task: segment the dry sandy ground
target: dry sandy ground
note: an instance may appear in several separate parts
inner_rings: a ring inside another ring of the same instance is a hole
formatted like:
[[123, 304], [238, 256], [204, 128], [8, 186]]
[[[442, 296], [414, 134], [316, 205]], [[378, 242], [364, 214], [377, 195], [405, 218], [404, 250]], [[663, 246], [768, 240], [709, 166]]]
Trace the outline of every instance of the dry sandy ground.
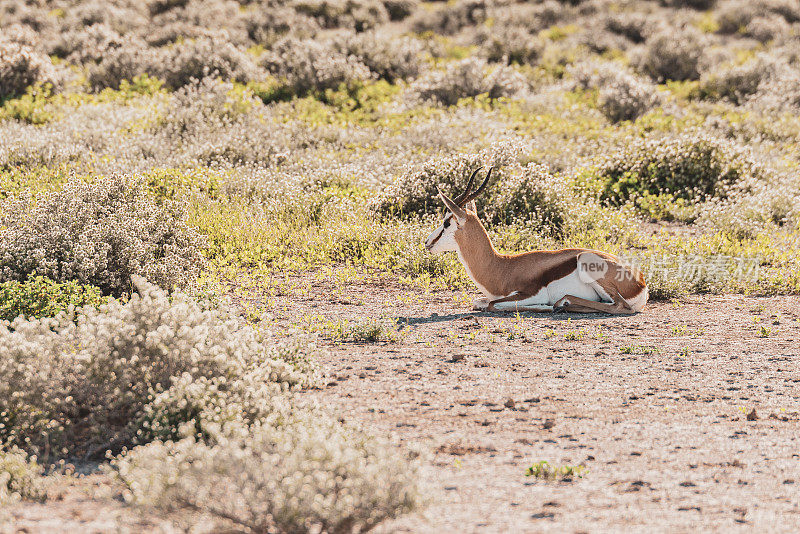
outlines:
[[[392, 284], [354, 283], [334, 285], [307, 277], [294, 280], [291, 295], [255, 300], [270, 303], [275, 321], [285, 325], [377, 317], [401, 320], [400, 339], [394, 342], [333, 344], [321, 362], [329, 374], [324, 388], [304, 393], [340, 413], [343, 419], [400, 441], [420, 443], [432, 452], [423, 474], [430, 498], [428, 509], [381, 525], [379, 532], [687, 532], [692, 530], [727, 532], [800, 532], [800, 298], [696, 297], [681, 303], [655, 303], [635, 317], [532, 314], [519, 317], [469, 312], [462, 295], [444, 291], [427, 294]], [[9, 531], [48, 532], [171, 531], [158, 517], [138, 518], [115, 502], [91, 500], [85, 481], [82, 494], [68, 491], [65, 501], [16, 507]], [[528, 465], [541, 461], [587, 467], [582, 479], [551, 481], [524, 476]], [[102, 479], [88, 479], [102, 488]]]

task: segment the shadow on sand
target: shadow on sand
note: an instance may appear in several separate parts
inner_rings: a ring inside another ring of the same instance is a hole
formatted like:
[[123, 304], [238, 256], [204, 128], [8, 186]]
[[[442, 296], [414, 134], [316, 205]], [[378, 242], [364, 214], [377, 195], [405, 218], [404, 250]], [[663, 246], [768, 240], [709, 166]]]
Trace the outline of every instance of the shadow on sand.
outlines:
[[[468, 320], [473, 317], [491, 317], [500, 318], [517, 316], [517, 312], [501, 312], [467, 311], [469, 312], [453, 313], [441, 315], [434, 313], [426, 317], [406, 317], [398, 316], [394, 318], [400, 330], [406, 327], [413, 327], [424, 324], [431, 324], [445, 322], [451, 322], [461, 320]], [[571, 319], [596, 320], [615, 316], [611, 314], [603, 313], [578, 313], [556, 312], [518, 312], [520, 318], [541, 319], [553, 321], [565, 321]], [[631, 317], [631, 315], [622, 315], [618, 317]]]

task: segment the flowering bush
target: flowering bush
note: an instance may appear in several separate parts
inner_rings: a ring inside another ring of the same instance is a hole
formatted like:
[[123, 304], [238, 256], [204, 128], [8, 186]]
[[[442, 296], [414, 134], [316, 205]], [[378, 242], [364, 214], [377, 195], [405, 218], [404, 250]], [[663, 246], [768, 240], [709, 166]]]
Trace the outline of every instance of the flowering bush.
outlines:
[[485, 60], [478, 58], [468, 58], [463, 60], [450, 63], [442, 70], [433, 70], [423, 75], [411, 84], [409, 91], [409, 98], [413, 101], [430, 101], [447, 106], [455, 105], [462, 98], [474, 97], [486, 93], [490, 98], [511, 97], [522, 97], [527, 94], [529, 84], [525, 77], [511, 67], [500, 65], [489, 68]]
[[113, 465], [121, 479], [128, 487], [130, 500], [135, 504], [154, 505], [169, 509], [188, 507], [227, 520], [256, 532], [300, 532], [314, 530], [325, 532], [366, 532], [382, 521], [417, 508], [421, 501], [416, 479], [419, 467], [416, 453], [404, 454], [394, 451], [388, 443], [370, 438], [357, 430], [345, 427], [326, 414], [315, 410], [295, 409], [293, 416], [279, 426], [259, 425], [250, 428], [230, 425], [221, 430], [210, 444], [191, 437], [171, 442], [157, 442], [135, 449], [114, 461]]
[[485, 208], [487, 219], [497, 222], [522, 224], [538, 231], [543, 231], [553, 236], [560, 236], [568, 223], [571, 211], [570, 206], [571, 193], [562, 177], [554, 175], [546, 166], [532, 163], [507, 179], [499, 180], [496, 186], [491, 192], [490, 199]]
[[343, 84], [348, 85], [370, 79], [373, 75], [368, 67], [354, 55], [338, 51], [329, 43], [308, 40], [302, 41], [292, 37], [280, 40], [262, 60], [262, 64], [275, 75], [284, 79], [297, 95], [337, 88]]
[[8, 41], [0, 37], [0, 101], [6, 98], [16, 96], [24, 93], [26, 88], [37, 83], [44, 83], [57, 84], [57, 78], [56, 71], [50, 59], [46, 56], [38, 53], [28, 46]]
[[297, 353], [273, 346], [269, 340], [234, 316], [203, 308], [180, 292], [171, 296], [135, 276], [138, 291], [125, 303], [113, 300], [97, 309], [90, 307], [79, 310], [77, 318], [64, 313], [52, 318], [26, 320], [22, 317], [0, 327], [0, 440], [46, 459], [93, 455], [156, 437], [170, 436], [182, 426], [197, 430], [192, 435], [202, 434], [207, 426], [227, 421], [266, 422], [279, 415], [286, 401], [282, 395], [287, 389], [308, 383], [312, 378], [305, 367], [280, 358], [285, 355], [298, 362]]
[[193, 282], [203, 264], [203, 241], [197, 233], [186, 225], [181, 206], [173, 201], [158, 205], [147, 194], [142, 184], [130, 178], [110, 178], [87, 183], [76, 180], [67, 183], [61, 191], [44, 193], [36, 197], [29, 193], [3, 200], [0, 224], [0, 281], [23, 280], [36, 273], [58, 282], [74, 281], [99, 287], [104, 294], [121, 295], [130, 290], [132, 275], [143, 275], [165, 288], [182, 287]]
[[340, 53], [355, 57], [372, 71], [376, 77], [387, 80], [391, 82], [416, 77], [423, 68], [421, 57], [423, 47], [419, 40], [408, 37], [385, 38], [376, 32], [367, 32], [359, 34], [348, 34], [334, 41], [333, 45]]
[[15, 503], [22, 498], [37, 500], [42, 499], [44, 495], [43, 481], [42, 477], [43, 469], [36, 462], [36, 458], [31, 458], [17, 447], [4, 447], [0, 443], [0, 519], [2, 519], [2, 507]]
[[681, 30], [667, 29], [660, 31], [647, 40], [642, 51], [634, 60], [636, 67], [641, 71], [659, 81], [672, 80], [694, 80], [699, 78], [701, 60], [704, 49], [708, 46], [706, 38], [696, 29], [689, 27]]
[[610, 62], [582, 62], [567, 70], [574, 80], [573, 86], [585, 90], [598, 90], [598, 107], [609, 119], [615, 122], [626, 120], [634, 120], [658, 104], [660, 100], [656, 87], [652, 84], [627, 71], [621, 65]]
[[665, 194], [691, 201], [699, 201], [712, 196], [725, 197], [734, 187], [765, 179], [768, 175], [768, 171], [751, 158], [744, 149], [705, 134], [689, 133], [681, 136], [669, 138], [651, 138], [640, 140], [612, 155], [605, 158], [599, 168], [598, 174], [604, 182], [602, 197], [613, 202], [619, 202], [640, 196]]

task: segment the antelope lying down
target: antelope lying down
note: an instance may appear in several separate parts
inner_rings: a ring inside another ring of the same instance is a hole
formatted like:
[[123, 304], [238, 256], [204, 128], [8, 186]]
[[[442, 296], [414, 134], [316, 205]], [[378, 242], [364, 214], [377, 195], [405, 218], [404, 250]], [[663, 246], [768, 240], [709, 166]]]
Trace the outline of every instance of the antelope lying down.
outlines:
[[563, 311], [583, 313], [600, 312], [615, 314], [628, 314], [642, 311], [648, 299], [648, 289], [642, 275], [636, 270], [623, 265], [612, 254], [586, 249], [541, 250], [512, 255], [498, 254], [477, 215], [474, 199], [482, 193], [489, 181], [491, 168], [482, 184], [473, 192], [469, 192], [479, 168], [472, 175], [463, 194], [453, 200], [439, 191], [439, 195], [448, 210], [442, 223], [425, 241], [426, 248], [434, 254], [455, 251], [470, 277], [485, 296], [474, 301], [474, 309], [492, 311]]

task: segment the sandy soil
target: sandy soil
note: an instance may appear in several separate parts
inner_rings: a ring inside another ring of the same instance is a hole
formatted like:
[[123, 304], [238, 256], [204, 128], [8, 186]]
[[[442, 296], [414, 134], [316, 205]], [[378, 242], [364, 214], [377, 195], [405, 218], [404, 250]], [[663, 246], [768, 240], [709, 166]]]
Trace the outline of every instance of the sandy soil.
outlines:
[[[327, 343], [330, 349], [321, 362], [329, 375], [323, 388], [302, 393], [340, 413], [343, 419], [405, 443], [415, 442], [432, 451], [423, 473], [431, 500], [426, 511], [382, 524], [379, 532], [684, 532], [688, 531], [797, 532], [800, 526], [800, 297], [750, 298], [739, 296], [695, 297], [683, 303], [652, 303], [644, 313], [631, 317], [532, 314], [517, 316], [470, 312], [463, 295], [450, 292], [424, 293], [394, 284], [352, 283], [335, 285], [308, 277], [294, 280], [291, 296], [253, 297], [255, 303], [270, 302], [275, 322], [286, 325], [374, 317], [400, 320], [399, 341], [372, 343]], [[13, 509], [7, 532], [169, 532], [175, 528], [157, 516], [145, 517], [126, 509], [113, 496], [97, 497], [104, 480], [96, 475], [75, 483], [62, 500], [43, 505], [23, 504]], [[524, 476], [529, 465], [544, 460], [554, 465], [585, 465], [585, 475], [568, 481], [551, 481]]]

